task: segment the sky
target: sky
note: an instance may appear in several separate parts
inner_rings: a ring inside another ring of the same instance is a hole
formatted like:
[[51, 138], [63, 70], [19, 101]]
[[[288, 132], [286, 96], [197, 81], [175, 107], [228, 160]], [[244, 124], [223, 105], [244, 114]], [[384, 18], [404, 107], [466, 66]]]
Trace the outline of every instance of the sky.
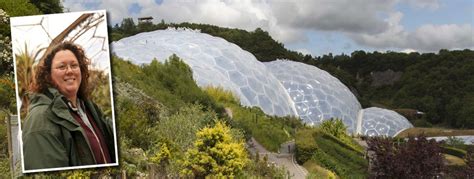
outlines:
[[110, 25], [120, 24], [123, 18], [133, 17], [136, 23], [138, 17], [152, 16], [155, 23], [159, 23], [162, 19], [166, 22], [180, 23], [185, 22], [204, 23], [224, 27], [244, 29], [250, 31], [260, 28], [267, 31], [276, 40], [283, 43], [286, 48], [315, 56], [319, 56], [330, 53], [335, 54], [350, 54], [356, 50], [385, 52], [386, 51], [411, 52], [437, 52], [441, 49], [474, 49], [474, 0], [468, 0], [242, 0], [238, 1], [234, 0], [62, 0], [65, 9], [72, 12], [76, 11], [105, 9], [108, 13]]

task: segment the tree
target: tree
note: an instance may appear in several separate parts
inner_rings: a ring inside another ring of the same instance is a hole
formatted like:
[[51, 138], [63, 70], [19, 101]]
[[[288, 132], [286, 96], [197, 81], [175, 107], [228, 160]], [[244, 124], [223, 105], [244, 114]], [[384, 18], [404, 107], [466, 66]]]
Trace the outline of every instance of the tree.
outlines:
[[32, 4], [27, 0], [4, 0], [0, 1], [0, 7], [11, 16], [13, 17], [18, 16], [32, 15], [36, 15], [40, 14], [40, 11]]
[[38, 50], [37, 52], [32, 52], [35, 54], [30, 54], [30, 53], [27, 47], [26, 43], [23, 45], [25, 45], [23, 51], [18, 54], [15, 54], [16, 58], [17, 75], [19, 91], [19, 96], [22, 101], [22, 111], [26, 111], [25, 107], [28, 107], [29, 100], [27, 92], [28, 90], [29, 85], [32, 83], [34, 71], [33, 65], [38, 56], [38, 55], [43, 49]]
[[[375, 178], [434, 178], [440, 175], [443, 168], [443, 159], [442, 150], [438, 143], [434, 139], [428, 140], [423, 136], [416, 137], [418, 138], [410, 137], [407, 142], [401, 141], [395, 142], [390, 138], [375, 137], [368, 140], [368, 146], [369, 153], [371, 160], [371, 176]], [[370, 154], [373, 151], [373, 155]]]
[[[11, 39], [7, 36], [3, 36], [3, 34], [0, 34], [0, 110], [3, 110], [9, 112], [15, 111], [16, 102], [15, 95], [15, 85], [13, 81], [13, 60], [11, 51], [12, 49]], [[0, 8], [0, 26], [9, 25], [9, 15], [4, 11]]]
[[42, 13], [47, 14], [58, 13], [62, 13], [63, 11], [63, 7], [61, 4], [60, 0], [30, 0], [30, 2], [38, 8]]
[[134, 22], [132, 18], [124, 18], [122, 22], [120, 27], [123, 33], [127, 35], [125, 36], [134, 35], [137, 31], [137, 27]]
[[248, 162], [247, 154], [242, 140], [236, 140], [231, 134], [230, 128], [218, 120], [214, 127], [207, 127], [197, 132], [197, 138], [194, 144], [194, 148], [189, 149], [186, 153], [183, 164], [185, 168], [182, 173], [187, 175], [191, 174], [198, 178], [203, 178], [207, 176], [228, 176], [232, 177], [241, 172]]

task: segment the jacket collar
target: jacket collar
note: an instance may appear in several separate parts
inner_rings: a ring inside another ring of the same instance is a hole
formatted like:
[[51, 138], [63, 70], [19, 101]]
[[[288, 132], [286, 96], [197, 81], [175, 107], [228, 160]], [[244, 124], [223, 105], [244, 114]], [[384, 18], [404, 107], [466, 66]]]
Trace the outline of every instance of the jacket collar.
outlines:
[[74, 119], [70, 113], [69, 109], [66, 102], [64, 100], [65, 97], [56, 89], [54, 88], [48, 88], [47, 92], [50, 93], [43, 96], [48, 98], [50, 102], [49, 101], [50, 108], [53, 114], [57, 116], [57, 117], [50, 118], [51, 121], [59, 125], [63, 126], [70, 131], [75, 131], [82, 130], [78, 122]]

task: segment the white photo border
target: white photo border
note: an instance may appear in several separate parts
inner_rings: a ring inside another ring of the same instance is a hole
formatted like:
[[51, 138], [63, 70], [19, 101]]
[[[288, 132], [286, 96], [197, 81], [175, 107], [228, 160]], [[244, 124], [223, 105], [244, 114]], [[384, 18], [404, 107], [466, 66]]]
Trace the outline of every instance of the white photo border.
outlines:
[[[17, 100], [17, 107], [19, 130], [20, 149], [20, 153], [22, 173], [26, 174], [31, 173], [68, 170], [81, 169], [93, 168], [106, 167], [118, 166], [119, 164], [118, 150], [117, 143], [117, 135], [115, 117], [115, 110], [113, 93], [111, 65], [110, 50], [108, 40], [107, 18], [107, 14], [106, 10], [96, 10], [92, 11], [85, 11], [64, 13], [54, 14], [41, 15], [29, 16], [15, 17], [11, 17], [10, 21], [12, 34], [12, 47], [15, 42], [14, 31], [13, 27], [15, 24], [15, 20], [23, 18], [34, 17], [61, 16], [66, 16], [89, 13], [100, 13], [104, 15], [105, 33], [105, 37], [104, 41], [106, 50], [104, 59], [106, 59], [105, 65], [107, 69], [103, 71], [108, 72], [109, 88], [112, 119], [113, 136], [114, 144], [115, 156], [110, 156], [115, 158], [115, 163], [76, 166], [40, 169], [25, 170], [23, 151], [22, 129], [21, 122], [21, 112], [20, 114], [21, 107], [19, 93], [17, 74], [16, 56], [15, 55], [16, 49], [12, 48], [13, 52], [14, 67], [15, 79], [15, 89]], [[64, 22], [54, 22], [58, 24]], [[11, 143], [14, 140], [13, 137]]]

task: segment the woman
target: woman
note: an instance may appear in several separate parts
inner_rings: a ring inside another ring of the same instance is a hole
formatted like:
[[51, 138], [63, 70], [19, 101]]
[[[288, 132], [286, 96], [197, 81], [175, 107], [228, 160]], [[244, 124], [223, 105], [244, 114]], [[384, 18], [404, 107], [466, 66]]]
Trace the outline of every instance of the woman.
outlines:
[[63, 42], [55, 47], [37, 67], [33, 84], [29, 87], [33, 93], [30, 99], [29, 112], [23, 128], [23, 153], [25, 170], [99, 164], [111, 163], [115, 162], [114, 138], [112, 128], [106, 120], [97, 106], [89, 100], [89, 94], [88, 81], [89, 73], [87, 64], [88, 60], [81, 47], [69, 42]]

